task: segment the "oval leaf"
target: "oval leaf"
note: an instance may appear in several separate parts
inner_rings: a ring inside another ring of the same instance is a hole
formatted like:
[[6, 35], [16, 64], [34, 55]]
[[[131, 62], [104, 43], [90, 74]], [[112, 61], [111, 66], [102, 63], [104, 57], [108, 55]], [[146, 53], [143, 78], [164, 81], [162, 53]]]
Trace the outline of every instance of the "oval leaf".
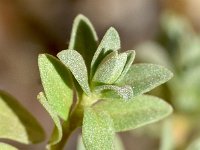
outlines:
[[95, 72], [97, 67], [104, 57], [111, 51], [116, 51], [120, 49], [121, 47], [120, 38], [117, 31], [112, 27], [108, 29], [99, 45], [93, 57], [91, 64], [91, 75], [90, 73], [91, 77], [92, 77]]
[[84, 61], [82, 57], [77, 51], [73, 50], [63, 50], [57, 54], [58, 57], [72, 73], [84, 92], [89, 95], [90, 94], [90, 90], [88, 82], [88, 75], [86, 66]]
[[133, 92], [132, 87], [128, 86], [124, 86], [120, 87], [115, 85], [101, 85], [103, 86], [99, 86], [95, 87], [95, 91], [97, 94], [101, 93], [101, 98], [120, 98], [126, 100], [128, 100], [133, 97]]
[[7, 93], [0, 91], [0, 138], [4, 138], [14, 140], [25, 144], [36, 143], [43, 141], [45, 138], [44, 132], [42, 128], [36, 119], [21, 105], [19, 103], [16, 99]]
[[104, 112], [96, 112], [94, 111], [90, 108], [86, 108], [84, 114], [82, 132], [83, 138], [83, 142], [87, 150], [113, 150], [114, 148], [113, 144], [114, 139], [114, 135], [113, 124], [112, 120], [108, 114]]
[[171, 79], [173, 75], [169, 70], [164, 67], [158, 65], [150, 64], [136, 64], [132, 66], [131, 67], [125, 76], [118, 84], [119, 86], [128, 85], [132, 86], [134, 96], [136, 96], [144, 93], [147, 92]]
[[0, 150], [18, 150], [18, 149], [8, 144], [4, 143], [2, 143], [0, 141]]
[[90, 64], [92, 60], [92, 58], [97, 48], [98, 41], [98, 37], [97, 36], [94, 28], [90, 21], [84, 16], [82, 15], [78, 15], [75, 19], [73, 25], [70, 41], [69, 45], [69, 49], [73, 49], [79, 52], [83, 57], [86, 62], [86, 65], [88, 69], [90, 68]]
[[40, 54], [38, 60], [39, 69], [40, 71], [40, 75], [46, 96], [49, 104], [62, 119], [67, 120], [69, 113], [69, 111], [73, 101], [73, 90], [72, 79], [71, 74], [63, 64], [56, 58], [50, 55], [46, 54]]
[[56, 113], [51, 107], [48, 102], [43, 92], [40, 92], [37, 97], [37, 98], [39, 101], [43, 106], [49, 114], [54, 122], [55, 126], [55, 128], [52, 134], [51, 138], [48, 143], [47, 148], [48, 148], [57, 143], [61, 140], [62, 136], [62, 126], [59, 118]]
[[114, 51], [114, 52], [111, 53], [104, 58], [98, 67], [92, 80], [94, 82], [98, 83], [111, 84], [115, 82], [118, 78], [122, 72], [127, 59], [127, 55], [128, 54], [124, 53], [118, 55], [118, 53]]
[[121, 81], [129, 70], [135, 58], [135, 51], [134, 50], [131, 50], [124, 52], [127, 53], [127, 60], [125, 65], [123, 71], [120, 76], [117, 80], [116, 82], [117, 82]]
[[130, 130], [159, 120], [162, 119], [172, 113], [172, 107], [168, 104], [162, 100], [156, 97], [144, 95], [143, 96], [139, 96], [131, 100], [127, 101], [119, 100], [121, 99], [104, 100], [100, 102], [93, 106], [94, 109], [99, 111], [103, 110], [107, 112], [113, 120], [116, 133], [117, 132]]

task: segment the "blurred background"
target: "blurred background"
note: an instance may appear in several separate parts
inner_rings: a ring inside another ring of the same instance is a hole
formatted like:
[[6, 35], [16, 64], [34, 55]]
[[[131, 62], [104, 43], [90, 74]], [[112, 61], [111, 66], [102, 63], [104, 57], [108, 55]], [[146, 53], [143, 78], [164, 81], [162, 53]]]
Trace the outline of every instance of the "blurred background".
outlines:
[[[174, 78], [166, 84], [162, 85], [150, 93], [163, 98], [171, 104], [174, 108], [174, 114], [163, 121], [129, 132], [119, 134], [124, 146], [124, 150], [199, 150], [200, 140], [200, 33], [200, 1], [196, 0], [123, 0], [103, 0], [99, 1], [89, 0], [8, 0], [0, 0], [0, 89], [7, 91], [13, 95], [26, 107], [32, 112], [41, 123], [49, 136], [53, 127], [53, 123], [48, 115], [36, 99], [37, 94], [42, 90], [37, 63], [37, 57], [39, 53], [48, 53], [55, 55], [60, 51], [67, 48], [73, 20], [76, 15], [81, 13], [87, 16], [92, 22], [100, 39], [110, 26], [114, 26], [119, 32], [122, 42], [122, 50], [132, 49], [136, 49], [136, 62], [144, 62], [160, 64], [166, 66], [174, 72]], [[45, 142], [40, 144], [28, 146], [16, 143], [20, 149], [43, 150]], [[78, 131], [71, 138], [69, 143], [66, 149], [75, 150]]]

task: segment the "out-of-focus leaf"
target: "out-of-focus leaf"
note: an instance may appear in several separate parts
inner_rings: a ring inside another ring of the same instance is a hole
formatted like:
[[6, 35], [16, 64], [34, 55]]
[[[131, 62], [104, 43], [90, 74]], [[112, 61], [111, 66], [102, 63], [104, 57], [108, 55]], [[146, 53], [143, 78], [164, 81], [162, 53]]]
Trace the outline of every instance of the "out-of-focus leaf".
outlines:
[[0, 138], [4, 138], [14, 140], [25, 144], [36, 143], [43, 141], [45, 139], [45, 135], [43, 129], [35, 118], [13, 97], [7, 93], [0, 91]]
[[199, 138], [195, 140], [188, 146], [189, 147], [185, 150], [199, 150], [200, 148], [200, 138]]
[[127, 58], [126, 63], [123, 70], [121, 74], [117, 80], [116, 82], [118, 82], [123, 79], [126, 74], [130, 68], [135, 58], [135, 51], [134, 50], [131, 50], [124, 52], [127, 53]]
[[0, 150], [18, 150], [18, 149], [8, 144], [0, 142]]
[[161, 65], [168, 68], [172, 69], [173, 66], [168, 53], [167, 52], [162, 46], [155, 42], [151, 41], [146, 41], [148, 42], [145, 42], [141, 44], [136, 47], [137, 51], [136, 50], [137, 54], [136, 60], [137, 60], [144, 63], [151, 63]]
[[92, 58], [97, 48], [98, 37], [97, 36], [94, 28], [91, 23], [86, 17], [82, 15], [78, 15], [75, 19], [73, 25], [70, 41], [69, 45], [69, 49], [73, 49], [79, 52], [83, 57], [86, 62], [86, 65], [88, 69], [90, 68], [90, 64], [92, 60]]
[[102, 111], [95, 112], [94, 110], [90, 108], [86, 108], [84, 112], [83, 125], [82, 129], [83, 141], [84, 144], [86, 149], [89, 150], [113, 150], [114, 148], [114, 133], [113, 124], [112, 120], [108, 114]]
[[172, 123], [172, 119], [168, 119], [163, 122], [162, 130], [161, 139], [161, 143], [160, 150], [174, 150], [174, 141], [175, 141], [173, 137], [173, 130]]
[[48, 149], [51, 145], [53, 145], [57, 143], [61, 140], [62, 136], [62, 128], [60, 120], [55, 111], [49, 104], [44, 94], [45, 93], [40, 92], [38, 95], [37, 99], [39, 100], [39, 101], [43, 106], [49, 114], [54, 122], [55, 126], [55, 128], [52, 135], [50, 141], [49, 139], [49, 144], [47, 146]]
[[119, 86], [128, 85], [132, 86], [133, 90], [133, 95], [136, 96], [144, 93], [147, 92], [171, 79], [173, 75], [169, 70], [164, 67], [158, 65], [150, 64], [136, 64], [132, 66], [131, 67], [125, 76], [118, 84]]
[[101, 98], [120, 98], [126, 100], [128, 100], [133, 97], [133, 92], [132, 87], [127, 85], [120, 87], [121, 86], [111, 85], [101, 85], [103, 86], [99, 86], [95, 87], [95, 92], [97, 93], [101, 93]]
[[105, 110], [104, 111], [108, 112], [113, 120], [114, 124], [115, 131], [117, 132], [130, 130], [144, 125], [155, 122], [169, 115], [172, 111], [172, 110], [171, 106], [164, 101], [156, 97], [152, 96], [142, 95], [143, 96], [138, 96], [128, 101], [124, 101], [119, 99], [113, 99], [103, 100], [92, 107], [96, 110], [99, 111]]
[[94, 82], [98, 83], [111, 84], [115, 82], [121, 74], [124, 68], [124, 66], [126, 62], [127, 58], [127, 54], [125, 53], [119, 54], [115, 51], [106, 56], [99, 65], [96, 71], [92, 80]]
[[73, 50], [63, 50], [57, 54], [58, 57], [72, 73], [84, 92], [89, 95], [90, 94], [90, 90], [88, 82], [88, 75], [87, 70], [84, 59], [83, 58], [77, 51]]
[[91, 78], [92, 78], [96, 70], [96, 69], [104, 57], [111, 51], [115, 51], [120, 49], [121, 47], [120, 38], [117, 31], [112, 27], [108, 29], [99, 45], [93, 57], [91, 64], [91, 74], [90, 72]]
[[188, 113], [199, 113], [200, 111], [199, 106], [200, 108], [200, 100], [199, 102], [200, 96], [200, 91], [199, 93], [200, 85], [200, 66], [191, 68], [190, 67], [187, 71], [183, 72], [182, 72], [181, 76], [175, 76], [168, 84], [172, 90], [173, 93], [172, 98], [175, 101], [172, 101], [177, 109]]
[[46, 96], [49, 104], [62, 119], [67, 120], [69, 113], [70, 108], [72, 104], [73, 99], [73, 95], [72, 78], [70, 73], [67, 69], [59, 60], [52, 56], [47, 54], [40, 54], [38, 60], [39, 67], [40, 73], [40, 75]]

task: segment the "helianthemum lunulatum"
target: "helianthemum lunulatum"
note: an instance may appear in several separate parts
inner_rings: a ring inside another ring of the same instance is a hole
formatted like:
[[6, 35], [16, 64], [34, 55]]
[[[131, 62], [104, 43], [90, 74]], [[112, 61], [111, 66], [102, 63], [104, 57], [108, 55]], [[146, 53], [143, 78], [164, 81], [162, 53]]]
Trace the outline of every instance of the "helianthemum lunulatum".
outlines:
[[119, 36], [116, 30], [112, 27], [108, 29], [100, 43], [98, 42], [98, 38], [92, 25], [88, 19], [82, 15], [78, 15], [75, 19], [69, 44], [69, 48], [58, 53], [57, 58], [48, 54], [40, 54], [38, 60], [41, 78], [45, 93], [41, 92], [37, 97], [49, 113], [54, 121], [56, 126], [48, 145], [48, 149], [59, 150], [63, 149], [67, 139], [74, 129], [78, 127], [82, 127], [82, 137], [84, 145], [87, 150], [110, 150], [114, 149], [113, 140], [116, 132], [127, 131], [159, 120], [169, 115], [172, 111], [171, 106], [159, 98], [142, 94], [167, 81], [172, 77], [172, 73], [164, 67], [152, 64], [136, 64], [132, 65], [135, 57], [135, 51], [131, 50], [124, 52], [118, 52], [121, 49]]

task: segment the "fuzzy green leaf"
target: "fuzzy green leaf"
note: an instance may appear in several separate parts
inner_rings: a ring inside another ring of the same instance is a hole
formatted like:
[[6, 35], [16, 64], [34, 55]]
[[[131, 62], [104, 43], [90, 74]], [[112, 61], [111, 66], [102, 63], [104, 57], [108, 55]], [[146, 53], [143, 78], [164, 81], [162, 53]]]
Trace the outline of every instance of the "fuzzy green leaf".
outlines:
[[37, 98], [39, 101], [43, 106], [49, 114], [54, 122], [55, 126], [55, 128], [52, 135], [50, 141], [49, 139], [49, 144], [46, 146], [49, 147], [57, 143], [61, 140], [62, 136], [62, 128], [60, 120], [53, 108], [50, 106], [43, 92], [40, 92], [37, 97]]
[[98, 112], [96, 112], [92, 109], [90, 108], [86, 108], [84, 114], [82, 131], [83, 137], [83, 141], [86, 149], [89, 150], [113, 150], [114, 146], [113, 148], [114, 135], [113, 124], [112, 120], [108, 114], [102, 111]]
[[[116, 134], [115, 138], [114, 139], [114, 149], [117, 150], [125, 150], [124, 146], [123, 145], [122, 141], [118, 135]], [[82, 140], [82, 138], [80, 135], [78, 139], [77, 150], [86, 150]]]
[[45, 139], [45, 135], [43, 129], [35, 118], [13, 97], [7, 93], [0, 90], [0, 138], [4, 138], [14, 140], [25, 144], [36, 143], [43, 141]]
[[156, 97], [144, 95], [143, 96], [139, 96], [135, 98], [128, 101], [124, 101], [119, 99], [113, 99], [103, 100], [92, 107], [96, 110], [101, 111], [103, 110], [110, 114], [111, 118], [113, 119], [115, 131], [117, 132], [130, 130], [159, 120], [162, 119], [167, 116], [172, 112], [172, 110], [171, 106], [162, 100]]
[[121, 81], [129, 70], [135, 58], [135, 51], [134, 50], [131, 50], [124, 52], [127, 53], [127, 60], [123, 70], [120, 76], [117, 80], [116, 82], [117, 82]]
[[126, 100], [128, 100], [133, 97], [133, 91], [131, 86], [126, 85], [121, 87], [114, 85], [101, 85], [103, 86], [99, 86], [95, 87], [95, 91], [97, 94], [101, 93], [101, 98], [120, 98]]
[[72, 73], [84, 92], [89, 95], [90, 94], [90, 90], [88, 82], [88, 75], [86, 66], [84, 60], [80, 54], [77, 51], [73, 50], [63, 50], [57, 54], [58, 57]]
[[117, 31], [112, 27], [108, 29], [99, 45], [93, 57], [91, 64], [91, 77], [93, 76], [96, 70], [96, 69], [104, 57], [109, 53], [111, 52], [109, 51], [116, 51], [120, 49], [121, 47], [120, 38]]
[[50, 55], [46, 54], [41, 54], [38, 59], [38, 63], [40, 72], [40, 76], [42, 81], [42, 84], [44, 88], [45, 94], [48, 100], [49, 104], [62, 119], [67, 120], [69, 113], [69, 111], [73, 101], [73, 91], [72, 78], [70, 73], [64, 65], [56, 58]]
[[8, 144], [0, 142], [0, 150], [18, 150], [18, 149]]
[[78, 15], [75, 19], [73, 25], [72, 32], [69, 45], [69, 49], [73, 49], [79, 52], [83, 57], [86, 62], [86, 65], [88, 69], [90, 68], [90, 64], [92, 60], [92, 58], [97, 48], [98, 41], [98, 37], [97, 36], [94, 28], [90, 21], [84, 16], [82, 15]]
[[133, 92], [134, 96], [136, 96], [144, 93], [147, 92], [171, 79], [173, 75], [169, 70], [164, 67], [158, 65], [150, 64], [136, 64], [132, 66], [131, 67], [127, 73], [124, 77], [124, 78], [117, 84], [121, 86], [125, 85], [129, 85], [133, 87]]
[[117, 51], [114, 51], [106, 56], [102, 61], [98, 67], [92, 80], [94, 82], [98, 83], [111, 84], [115, 82], [118, 78], [122, 72], [127, 59], [127, 55], [128, 54], [124, 53], [118, 55]]

